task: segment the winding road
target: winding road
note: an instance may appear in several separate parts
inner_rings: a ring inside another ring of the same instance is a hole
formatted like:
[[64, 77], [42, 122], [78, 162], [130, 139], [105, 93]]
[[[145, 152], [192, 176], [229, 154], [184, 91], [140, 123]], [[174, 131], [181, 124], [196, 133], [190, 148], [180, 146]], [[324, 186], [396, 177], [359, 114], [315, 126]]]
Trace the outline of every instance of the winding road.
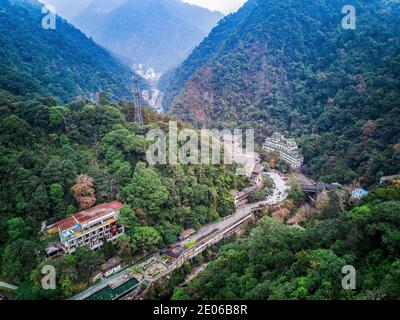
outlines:
[[[234, 225], [252, 214], [254, 209], [258, 208], [261, 206], [273, 205], [285, 200], [287, 197], [287, 192], [290, 187], [281, 176], [278, 172], [270, 171], [272, 172], [264, 173], [269, 176], [274, 182], [275, 187], [272, 195], [268, 196], [264, 201], [245, 205], [237, 209], [233, 215], [229, 217], [202, 227], [193, 235], [188, 239], [180, 244], [183, 245], [194, 242], [196, 242], [200, 239], [215, 233], [209, 241], [210, 242], [215, 242], [213, 238], [217, 238], [224, 234], [228, 229], [234, 227]], [[127, 278], [129, 273], [129, 269], [125, 269], [124, 271], [120, 272], [101, 282], [74, 296], [69, 300], [82, 300], [86, 299], [93, 294], [115, 282], [121, 281], [121, 279]], [[178, 267], [175, 267], [170, 270], [167, 270], [166, 275]], [[203, 247], [208, 245], [206, 242], [200, 245]], [[197, 250], [199, 249], [193, 248], [188, 250]]]
[[253, 210], [262, 205], [274, 205], [285, 200], [287, 197], [287, 192], [290, 187], [284, 180], [278, 172], [272, 171], [264, 174], [268, 175], [274, 182], [275, 187], [272, 195], [267, 198], [266, 200], [251, 204], [247, 204], [237, 209], [233, 215], [226, 219], [221, 220], [214, 222], [202, 227], [193, 235], [188, 239], [180, 244], [183, 245], [197, 241], [197, 240], [210, 234], [216, 230], [222, 230], [234, 224], [245, 217], [251, 214]]

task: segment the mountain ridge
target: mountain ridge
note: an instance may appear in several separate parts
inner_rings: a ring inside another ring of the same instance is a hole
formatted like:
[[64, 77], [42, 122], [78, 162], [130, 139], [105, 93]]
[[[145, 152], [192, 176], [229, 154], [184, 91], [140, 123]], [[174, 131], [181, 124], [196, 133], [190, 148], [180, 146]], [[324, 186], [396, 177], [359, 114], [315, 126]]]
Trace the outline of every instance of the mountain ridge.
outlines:
[[[397, 174], [400, 169], [396, 162], [399, 153], [395, 147], [399, 142], [400, 128], [389, 120], [399, 112], [399, 94], [398, 63], [400, 48], [399, 27], [399, 4], [394, 2], [372, 1], [354, 1], [357, 9], [357, 30], [345, 30], [341, 28], [342, 11], [345, 1], [333, 2], [321, 0], [305, 1], [249, 0], [238, 12], [225, 18], [175, 72], [163, 76], [160, 82], [162, 90], [166, 92], [165, 102], [168, 109], [176, 115], [199, 126], [255, 128], [259, 141], [276, 131], [281, 131], [298, 139], [305, 154], [306, 162], [305, 171], [317, 178], [331, 182], [339, 181], [347, 184], [355, 180], [367, 184], [376, 183], [382, 174]], [[372, 120], [373, 133], [365, 133]], [[383, 154], [388, 163], [380, 166]], [[381, 133], [389, 130], [393, 133], [389, 137]]]
[[185, 3], [179, 0], [120, 0], [112, 5], [106, 1], [97, 1], [88, 6], [85, 11], [76, 16], [72, 21], [75, 25], [101, 45], [134, 63], [144, 64], [148, 68], [153, 67], [159, 72], [163, 72], [179, 64], [190, 52], [208, 33], [211, 29], [223, 15], [204, 8]]
[[[90, 98], [102, 92], [106, 92], [111, 100], [132, 100], [131, 88], [132, 84], [131, 78], [137, 76], [109, 53], [89, 39], [80, 31], [59, 17], [57, 17], [55, 30], [44, 30], [40, 24], [45, 16], [41, 11], [42, 6], [36, 1], [22, 1], [18, 2], [4, 1], [4, 9], [0, 14], [0, 27], [2, 31], [0, 37], [2, 48], [0, 52], [0, 88], [9, 91], [15, 95], [29, 95], [54, 96], [64, 102], [68, 102], [78, 97]], [[140, 80], [141, 85], [145, 86], [144, 80]]]

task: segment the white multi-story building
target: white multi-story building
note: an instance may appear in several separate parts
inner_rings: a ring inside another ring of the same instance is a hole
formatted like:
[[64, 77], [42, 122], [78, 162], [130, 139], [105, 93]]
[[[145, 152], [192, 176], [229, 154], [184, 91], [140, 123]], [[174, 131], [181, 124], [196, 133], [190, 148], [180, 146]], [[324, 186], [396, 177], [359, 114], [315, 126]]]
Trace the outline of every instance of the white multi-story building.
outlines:
[[263, 146], [265, 150], [274, 152], [278, 152], [281, 158], [287, 162], [294, 168], [301, 168], [304, 162], [304, 158], [299, 152], [297, 143], [292, 139], [287, 139], [282, 135], [276, 132], [271, 138], [267, 138]]
[[61, 243], [65, 252], [68, 253], [74, 253], [77, 247], [83, 246], [87, 246], [93, 250], [99, 248], [107, 241], [112, 241], [116, 239], [125, 232], [124, 227], [117, 224], [117, 220], [122, 203], [118, 201], [114, 201], [114, 202], [102, 204], [92, 208], [83, 211], [63, 220], [59, 221], [56, 225], [58, 229]]

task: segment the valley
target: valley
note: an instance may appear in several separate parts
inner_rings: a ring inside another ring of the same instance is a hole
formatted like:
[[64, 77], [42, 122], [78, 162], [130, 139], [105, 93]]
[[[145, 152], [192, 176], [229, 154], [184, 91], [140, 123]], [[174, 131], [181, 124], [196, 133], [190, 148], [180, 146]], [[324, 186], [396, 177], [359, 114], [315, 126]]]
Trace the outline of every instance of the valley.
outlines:
[[112, 1], [98, 0], [93, 2], [70, 21], [88, 36], [123, 60], [128, 64], [139, 63], [144, 65], [146, 69], [152, 68], [163, 73], [179, 65], [217, 23], [224, 16], [217, 12], [213, 12], [201, 7], [190, 5], [184, 2], [176, 0], [116, 0]]
[[[225, 0], [218, 5], [225, 14], [213, 10], [217, 5], [197, 0], [83, 0], [75, 3], [69, 0], [1, 0], [0, 11], [0, 300], [89, 300], [135, 300], [139, 306], [141, 300], [181, 301], [296, 300], [396, 300], [400, 299], [400, 69], [400, 2], [388, 0], [354, 0], [351, 6], [344, 0]], [[43, 28], [44, 2], [56, 7], [56, 28]]]

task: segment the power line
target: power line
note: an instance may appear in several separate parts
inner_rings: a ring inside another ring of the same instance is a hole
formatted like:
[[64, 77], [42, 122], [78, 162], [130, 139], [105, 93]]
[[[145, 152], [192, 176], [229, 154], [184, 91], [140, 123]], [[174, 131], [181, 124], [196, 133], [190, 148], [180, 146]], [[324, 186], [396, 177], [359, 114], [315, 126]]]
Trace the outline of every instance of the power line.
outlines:
[[142, 107], [140, 103], [140, 92], [138, 79], [134, 77], [132, 77], [133, 83], [133, 91], [135, 108], [134, 109], [134, 121], [138, 124], [142, 126], [144, 123], [143, 118]]

